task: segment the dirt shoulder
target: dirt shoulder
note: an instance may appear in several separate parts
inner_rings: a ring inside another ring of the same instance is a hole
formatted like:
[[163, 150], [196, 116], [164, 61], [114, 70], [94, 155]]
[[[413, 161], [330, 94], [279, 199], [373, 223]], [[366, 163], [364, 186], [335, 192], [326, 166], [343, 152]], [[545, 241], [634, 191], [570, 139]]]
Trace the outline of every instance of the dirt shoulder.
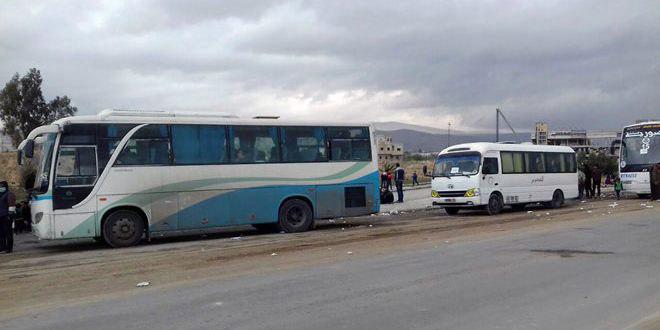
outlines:
[[[524, 230], [547, 230], [576, 223], [600, 221], [605, 218], [623, 218], [631, 212], [647, 212], [660, 217], [660, 203], [637, 200], [625, 200], [612, 207], [612, 200], [578, 203], [557, 210], [533, 209], [529, 212], [508, 212], [492, 217], [475, 212], [453, 217], [442, 215], [438, 209], [328, 221], [318, 224], [317, 230], [298, 234], [278, 234], [258, 235], [249, 230], [233, 231], [205, 236], [160, 239], [137, 247], [125, 249], [108, 249], [97, 243], [86, 242], [55, 242], [49, 243], [27, 240], [17, 247], [18, 254], [0, 256], [0, 319], [13, 317], [37, 310], [54, 308], [66, 304], [77, 304], [130, 294], [137, 294], [212, 278], [217, 279], [253, 274], [265, 274], [284, 271], [294, 268], [334, 262], [348, 258], [362, 258], [404, 250], [507, 234]], [[152, 284], [147, 288], [136, 288], [136, 283], [149, 280]]]

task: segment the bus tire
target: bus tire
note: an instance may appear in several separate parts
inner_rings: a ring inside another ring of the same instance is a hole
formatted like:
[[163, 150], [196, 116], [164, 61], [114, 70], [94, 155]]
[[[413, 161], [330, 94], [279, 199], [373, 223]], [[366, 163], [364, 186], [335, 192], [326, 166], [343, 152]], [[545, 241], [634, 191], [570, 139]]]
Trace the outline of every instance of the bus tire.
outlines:
[[503, 202], [501, 197], [499, 194], [493, 193], [490, 197], [487, 205], [486, 206], [486, 211], [487, 211], [489, 215], [495, 215], [499, 214], [502, 210], [503, 206]]
[[289, 233], [307, 231], [311, 226], [313, 222], [313, 213], [311, 208], [308, 203], [300, 199], [289, 199], [282, 204], [279, 211], [279, 218], [277, 224], [280, 230]]
[[444, 210], [448, 215], [454, 215], [458, 214], [458, 213], [460, 209], [455, 207], [445, 207]]
[[139, 214], [131, 210], [118, 210], [111, 213], [104, 221], [102, 235], [105, 242], [111, 247], [116, 248], [127, 247], [137, 245], [140, 241], [145, 231], [143, 220]]
[[555, 190], [554, 194], [553, 192], [553, 197], [551, 203], [550, 202], [550, 207], [554, 209], [560, 208], [564, 203], [564, 196], [562, 191], [560, 190]]

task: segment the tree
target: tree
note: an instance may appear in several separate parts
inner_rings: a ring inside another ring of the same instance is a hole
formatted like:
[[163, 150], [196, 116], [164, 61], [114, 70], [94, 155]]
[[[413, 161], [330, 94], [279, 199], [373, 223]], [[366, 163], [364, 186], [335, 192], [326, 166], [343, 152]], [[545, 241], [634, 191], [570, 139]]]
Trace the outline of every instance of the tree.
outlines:
[[577, 156], [577, 160], [579, 165], [579, 169], [585, 172], [589, 172], [589, 170], [595, 166], [599, 168], [604, 175], [610, 174], [611, 175], [616, 175], [618, 172], [618, 164], [616, 158], [605, 153], [598, 151], [586, 153], [580, 152]]
[[71, 105], [71, 100], [66, 96], [58, 96], [49, 102], [45, 102], [41, 89], [42, 78], [39, 70], [32, 68], [21, 78], [17, 72], [0, 92], [0, 119], [4, 124], [5, 133], [10, 136], [15, 147], [35, 128], [52, 122], [60, 118], [74, 115], [77, 111], [76, 107]]

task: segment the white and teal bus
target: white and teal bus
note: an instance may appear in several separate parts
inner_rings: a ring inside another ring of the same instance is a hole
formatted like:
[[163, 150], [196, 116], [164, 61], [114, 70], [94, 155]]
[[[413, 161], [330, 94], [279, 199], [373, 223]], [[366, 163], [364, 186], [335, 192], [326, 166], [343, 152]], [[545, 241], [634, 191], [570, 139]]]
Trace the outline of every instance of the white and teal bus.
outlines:
[[645, 122], [627, 126], [623, 128], [620, 152], [620, 175], [624, 191], [637, 194], [641, 197], [651, 194], [650, 170], [656, 164], [660, 163], [660, 122], [657, 121], [653, 122]]
[[150, 111], [106, 110], [94, 116], [78, 116], [65, 118], [35, 129], [19, 147], [19, 159], [35, 157], [32, 163], [39, 163], [31, 205], [35, 235], [44, 239], [97, 238], [114, 247], [135, 246], [142, 238], [189, 231], [202, 231], [225, 226], [252, 225], [258, 229], [297, 232], [308, 230], [316, 219], [377, 213], [380, 207], [376, 150], [373, 127], [367, 124], [355, 125], [333, 123], [287, 122], [272, 118], [241, 119], [234, 116]]

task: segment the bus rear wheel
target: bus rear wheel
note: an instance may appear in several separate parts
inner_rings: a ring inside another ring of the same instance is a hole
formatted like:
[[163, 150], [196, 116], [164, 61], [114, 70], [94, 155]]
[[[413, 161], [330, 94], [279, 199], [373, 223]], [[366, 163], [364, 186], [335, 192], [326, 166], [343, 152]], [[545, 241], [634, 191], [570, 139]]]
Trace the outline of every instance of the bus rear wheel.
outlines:
[[110, 214], [106, 219], [103, 225], [103, 230], [102, 235], [105, 242], [112, 247], [116, 248], [133, 246], [138, 244], [142, 238], [145, 230], [143, 221], [140, 215], [133, 211], [129, 210], [117, 210]]
[[561, 207], [564, 203], [564, 196], [561, 190], [556, 190], [553, 194], [553, 198], [550, 204], [551, 208], [552, 208], [556, 209]]
[[313, 220], [313, 213], [309, 204], [302, 200], [298, 199], [290, 199], [283, 203], [279, 211], [278, 225], [282, 231], [289, 233], [306, 231], [311, 227]]

